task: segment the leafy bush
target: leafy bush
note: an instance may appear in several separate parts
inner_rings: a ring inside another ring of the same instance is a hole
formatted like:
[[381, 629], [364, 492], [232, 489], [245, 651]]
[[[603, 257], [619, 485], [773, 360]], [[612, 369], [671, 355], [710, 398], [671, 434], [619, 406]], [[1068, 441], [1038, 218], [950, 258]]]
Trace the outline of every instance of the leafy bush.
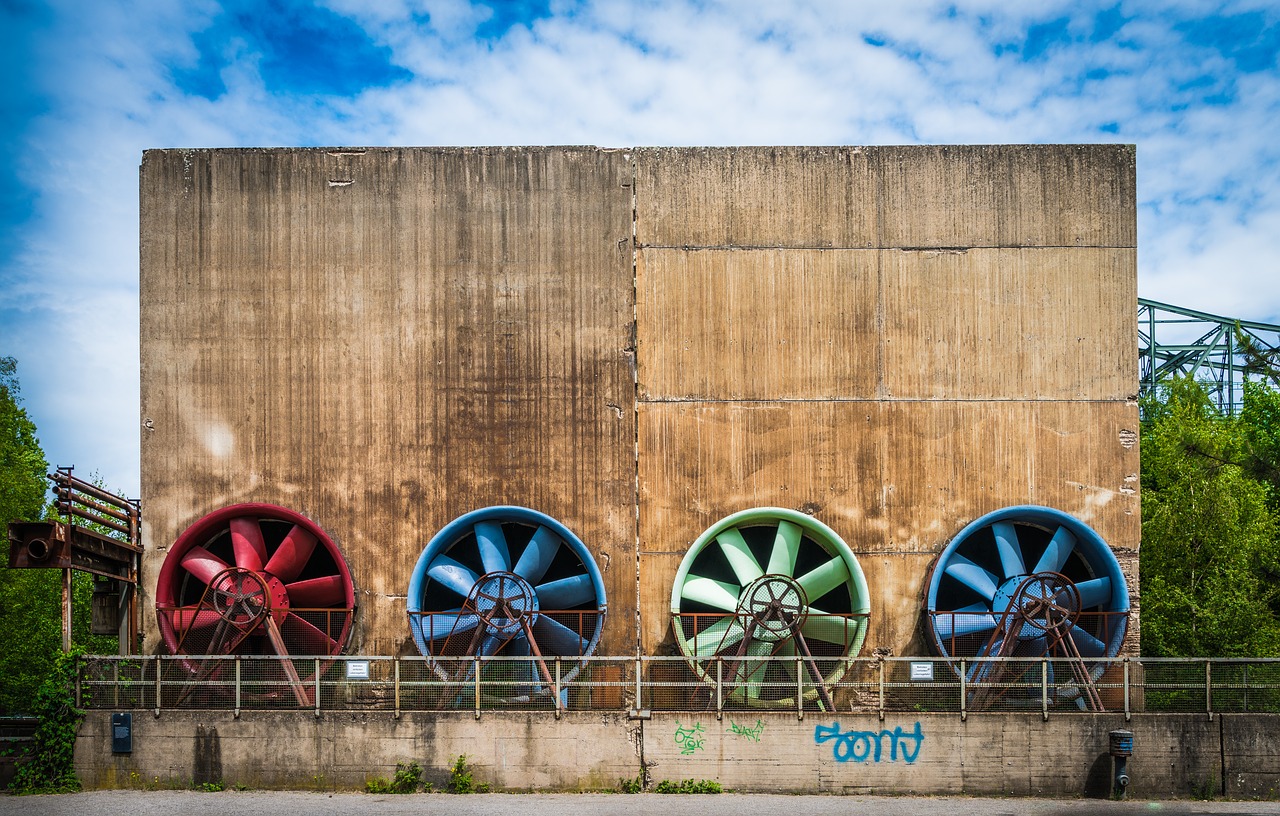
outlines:
[[662, 780], [654, 788], [655, 792], [662, 794], [719, 794], [723, 790], [720, 784], [711, 780], [685, 780], [679, 783], [675, 783], [668, 780]]
[[490, 786], [486, 783], [477, 783], [467, 762], [467, 755], [463, 754], [458, 756], [451, 770], [447, 788], [450, 793], [460, 794], [479, 793], [486, 793], [490, 791]]
[[34, 714], [40, 718], [40, 724], [36, 730], [30, 760], [18, 768], [11, 784], [11, 790], [18, 794], [71, 792], [80, 790], [80, 784], [74, 769], [74, 749], [77, 727], [85, 712], [75, 708], [73, 692], [78, 651], [59, 654], [52, 671], [37, 691], [34, 703]]
[[[366, 782], [366, 792], [376, 794], [403, 794], [414, 793], [423, 784], [421, 780], [422, 768], [415, 762], [398, 763], [393, 777], [390, 781], [384, 777], [377, 777]], [[427, 782], [424, 790], [431, 791], [431, 785]]]

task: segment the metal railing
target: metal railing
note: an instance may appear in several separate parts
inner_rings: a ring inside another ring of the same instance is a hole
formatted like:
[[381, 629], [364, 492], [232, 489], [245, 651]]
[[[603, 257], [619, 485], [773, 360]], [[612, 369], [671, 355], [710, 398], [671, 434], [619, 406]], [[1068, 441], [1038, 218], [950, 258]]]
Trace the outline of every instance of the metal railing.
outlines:
[[1063, 714], [1105, 711], [1125, 713], [1280, 713], [1280, 659], [1090, 659], [1086, 683], [1072, 661], [1037, 658], [968, 659], [922, 658], [852, 658], [823, 696], [799, 656], [716, 658], [694, 666], [680, 656], [549, 658], [542, 667], [531, 657], [427, 657], [323, 656], [282, 658], [247, 656], [93, 656], [80, 658], [76, 682], [77, 704], [86, 709], [227, 710], [348, 711], [473, 711], [478, 718], [484, 711], [628, 711], [642, 716], [648, 711], [793, 711], [798, 715], [827, 710], [828, 702], [838, 711], [871, 713], [902, 712], [954, 712], [962, 717], [986, 711]]

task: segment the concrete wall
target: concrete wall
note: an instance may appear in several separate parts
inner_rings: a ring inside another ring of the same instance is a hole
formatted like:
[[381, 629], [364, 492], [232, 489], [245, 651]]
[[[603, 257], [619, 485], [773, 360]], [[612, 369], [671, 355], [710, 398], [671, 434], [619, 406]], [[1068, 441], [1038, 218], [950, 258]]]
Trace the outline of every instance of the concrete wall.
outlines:
[[645, 149], [550, 148], [147, 151], [141, 171], [142, 463], [145, 616], [151, 649], [158, 643], [149, 598], [168, 546], [197, 518], [228, 503], [264, 500], [298, 510], [325, 528], [348, 559], [359, 595], [350, 653], [410, 653], [403, 593], [426, 540], [456, 515], [490, 504], [525, 504], [560, 519], [584, 540], [604, 573], [610, 608], [600, 653], [670, 652], [670, 588], [680, 561], [700, 532], [728, 513], [766, 504], [809, 512], [841, 534], [860, 559], [871, 593], [871, 626], [863, 649], [920, 654], [920, 594], [932, 559], [967, 522], [1012, 504], [1048, 504], [1091, 524], [1116, 551], [1137, 609], [1138, 501], [1135, 172], [1132, 146], [1054, 146]]
[[237, 720], [228, 712], [134, 712], [133, 754], [111, 755], [110, 712], [92, 711], [82, 725], [76, 749], [77, 772], [87, 788], [171, 785], [216, 781], [262, 788], [360, 789], [371, 776], [391, 776], [397, 762], [417, 761], [439, 787], [456, 756], [466, 753], [478, 779], [501, 789], [575, 790], [612, 788], [647, 769], [650, 780], [712, 779], [731, 789], [746, 791], [1064, 796], [1107, 796], [1110, 784], [1109, 730], [1127, 728], [1134, 733], [1135, 753], [1129, 764], [1133, 797], [1164, 798], [1223, 793], [1233, 798], [1280, 798], [1280, 715], [1135, 715], [1127, 724], [1119, 714], [1050, 716], [1011, 714], [952, 715], [895, 713], [882, 722], [873, 715], [797, 716], [775, 712], [726, 712], [722, 721], [712, 713], [654, 714], [651, 720], [629, 720], [621, 713], [511, 714], [487, 713], [478, 721], [469, 713], [388, 715], [245, 712]]

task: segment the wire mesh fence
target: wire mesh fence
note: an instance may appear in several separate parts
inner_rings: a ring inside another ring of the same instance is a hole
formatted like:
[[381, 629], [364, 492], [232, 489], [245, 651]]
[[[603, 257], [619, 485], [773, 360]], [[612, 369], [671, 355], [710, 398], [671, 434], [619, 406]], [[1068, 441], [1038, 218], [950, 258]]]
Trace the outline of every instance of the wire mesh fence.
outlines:
[[680, 656], [542, 658], [498, 656], [381, 657], [377, 656], [181, 656], [89, 656], [79, 660], [76, 688], [78, 704], [87, 709], [299, 710], [314, 711], [508, 711], [794, 711], [800, 717], [806, 712], [1041, 712], [1044, 716], [1085, 712], [1280, 713], [1280, 659], [1105, 659], [1073, 660], [1030, 658], [861, 658], [830, 661], [802, 655], [722, 656], [693, 661]]

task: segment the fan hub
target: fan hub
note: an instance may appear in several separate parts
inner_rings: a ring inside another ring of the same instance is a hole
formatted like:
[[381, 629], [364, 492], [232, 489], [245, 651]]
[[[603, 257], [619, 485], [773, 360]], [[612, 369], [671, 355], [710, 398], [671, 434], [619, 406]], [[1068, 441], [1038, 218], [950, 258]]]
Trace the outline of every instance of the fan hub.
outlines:
[[1073, 582], [1061, 574], [1050, 572], [1045, 572], [1014, 579], [1005, 583], [1018, 582], [1011, 596], [1004, 604], [1004, 609], [1023, 623], [1017, 636], [1022, 640], [1033, 640], [1052, 632], [1064, 633], [1071, 629], [1079, 615], [1081, 606], [1080, 595]]
[[289, 598], [283, 582], [273, 576], [237, 567], [233, 567], [218, 574], [210, 584], [211, 594], [210, 602], [217, 613], [228, 623], [243, 631], [255, 628], [270, 614], [277, 623], [282, 623], [289, 610]]
[[780, 575], [764, 575], [751, 583], [741, 595], [738, 606], [738, 614], [746, 619], [744, 623], [748, 626], [754, 620], [755, 626], [752, 637], [767, 642], [776, 642], [792, 635], [803, 623], [807, 607], [807, 600], [803, 588], [792, 578]]
[[491, 572], [482, 576], [473, 590], [472, 602], [482, 622], [493, 633], [505, 636], [513, 636], [521, 632], [525, 624], [532, 625], [537, 619], [539, 608], [538, 598], [531, 585], [522, 577], [510, 572]]

